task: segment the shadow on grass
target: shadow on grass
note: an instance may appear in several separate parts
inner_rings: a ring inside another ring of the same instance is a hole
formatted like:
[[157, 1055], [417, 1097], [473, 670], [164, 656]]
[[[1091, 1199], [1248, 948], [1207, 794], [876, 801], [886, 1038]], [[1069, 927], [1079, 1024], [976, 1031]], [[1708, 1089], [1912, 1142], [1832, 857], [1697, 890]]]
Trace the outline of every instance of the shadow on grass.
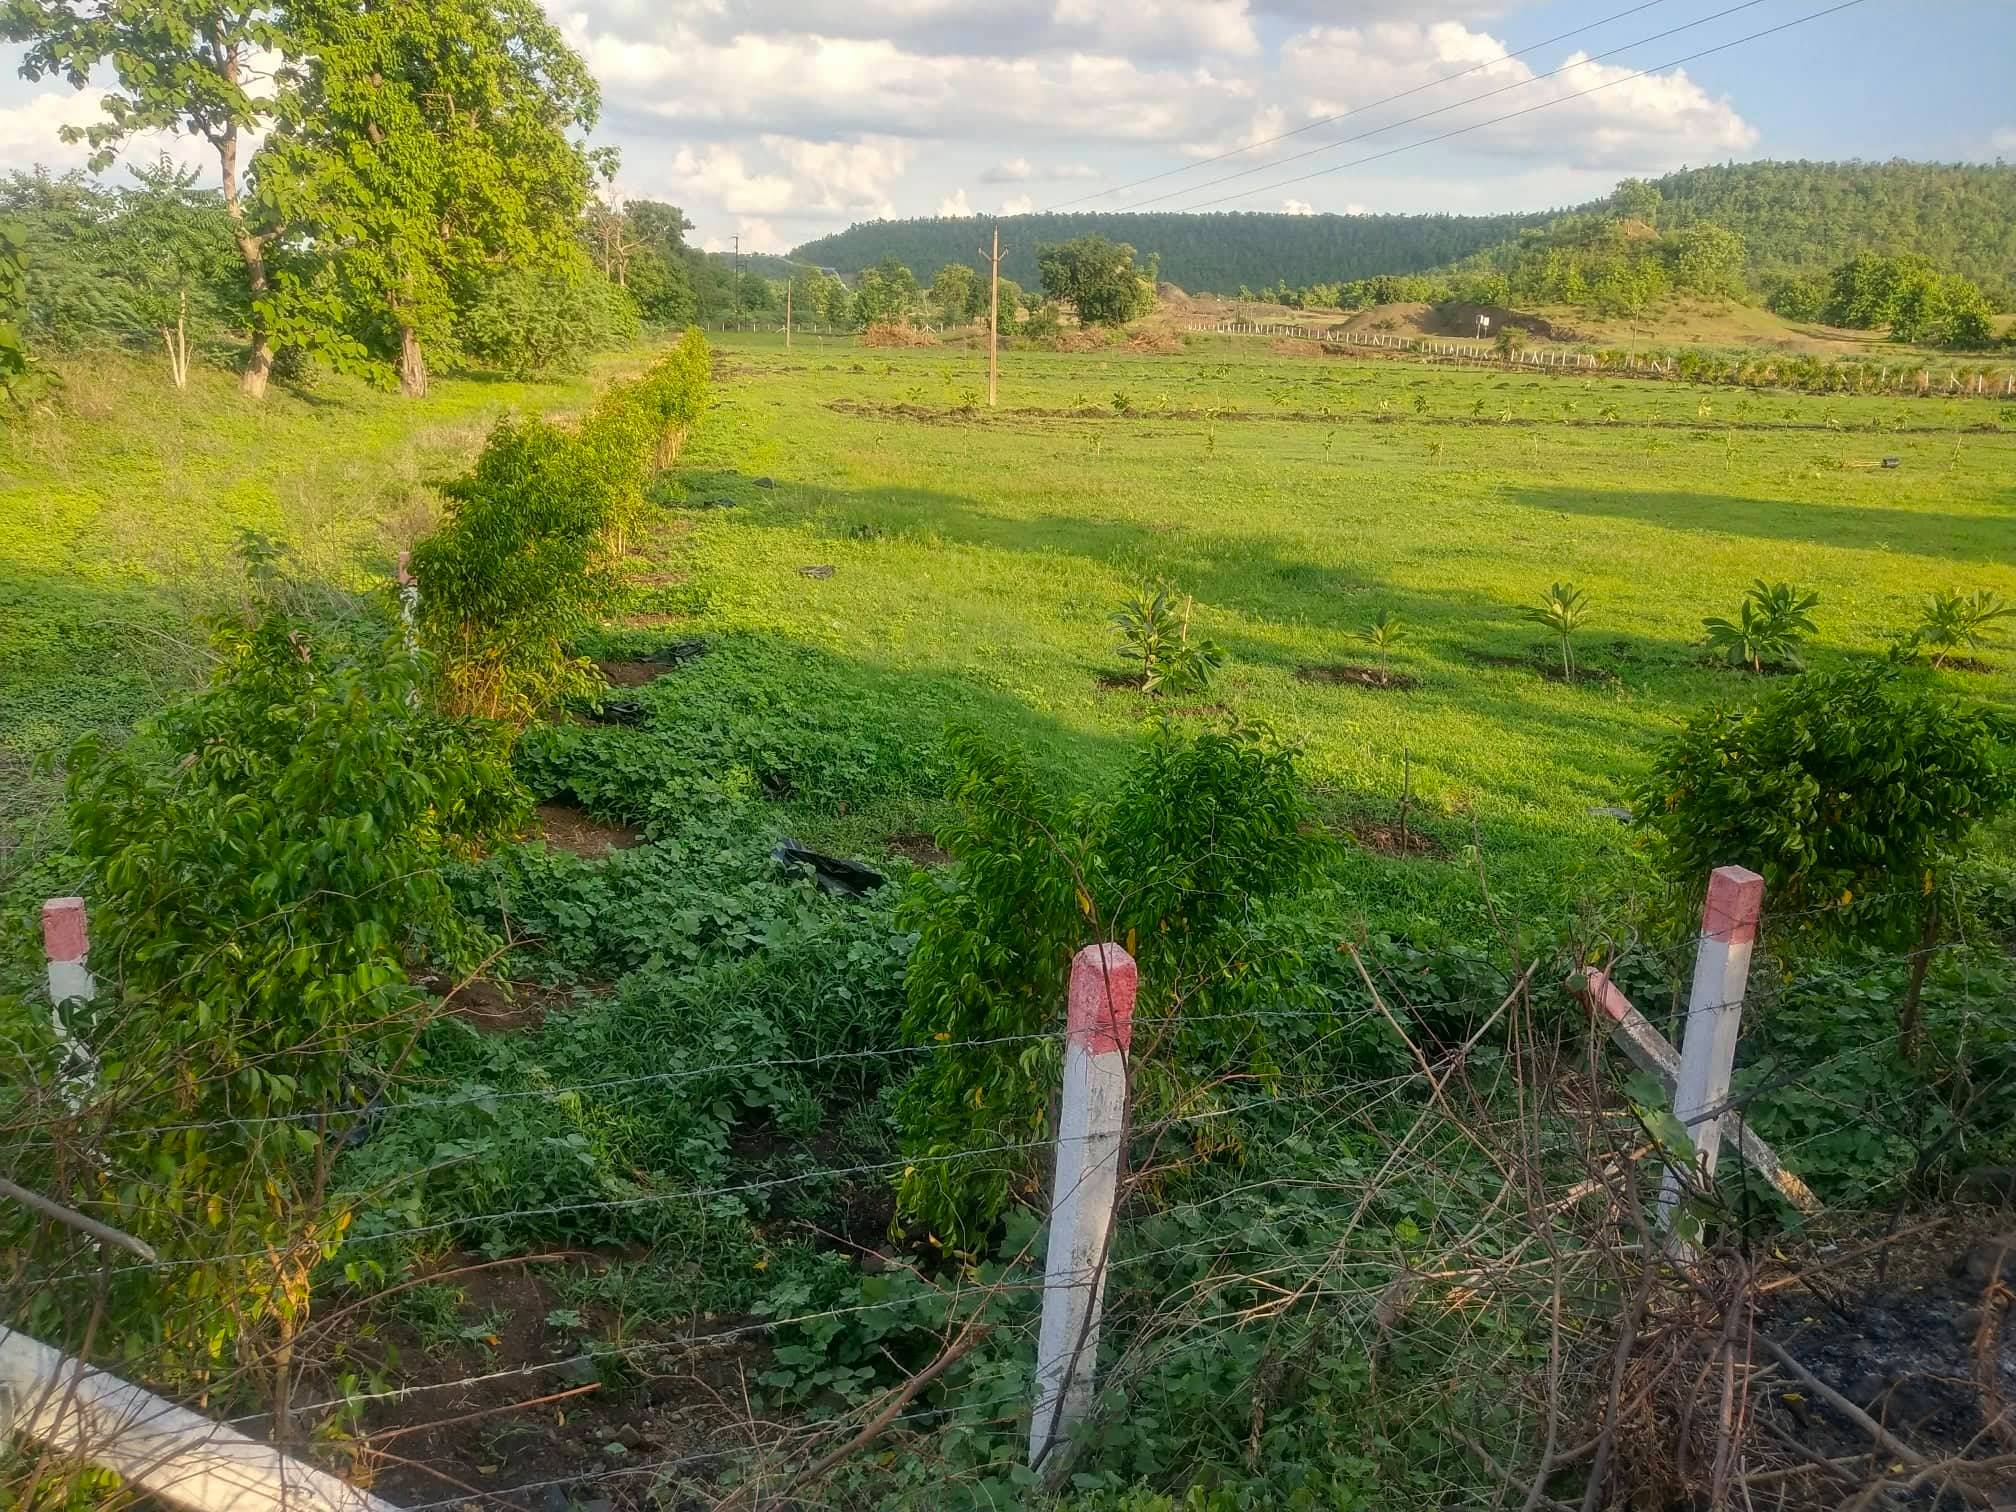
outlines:
[[2011, 530], [2016, 527], [2016, 494], [2005, 505], [2008, 517], [1980, 516], [1885, 506], [1856, 506], [1785, 500], [1762, 500], [1702, 492], [1650, 492], [1638, 490], [1546, 490], [1519, 488], [1508, 491], [1509, 502], [1544, 511], [1627, 521], [1660, 529], [1901, 553], [1937, 560], [1962, 560], [2004, 564], [2011, 558]]

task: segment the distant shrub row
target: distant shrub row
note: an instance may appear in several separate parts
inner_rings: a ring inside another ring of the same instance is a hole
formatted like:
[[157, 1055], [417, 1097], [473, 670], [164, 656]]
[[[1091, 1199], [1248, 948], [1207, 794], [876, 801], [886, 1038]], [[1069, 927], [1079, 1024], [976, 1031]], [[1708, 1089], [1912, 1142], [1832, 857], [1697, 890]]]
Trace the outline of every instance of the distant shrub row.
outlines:
[[593, 687], [586, 665], [567, 648], [608, 602], [616, 587], [616, 567], [645, 508], [644, 489], [654, 472], [670, 463], [686, 433], [707, 409], [711, 391], [711, 353], [701, 332], [690, 328], [672, 353], [635, 380], [613, 383], [576, 426], [568, 427], [537, 419], [500, 421], [469, 474], [446, 485], [448, 516], [414, 551], [414, 570], [420, 585], [419, 632], [438, 663], [438, 696], [444, 711], [522, 724], [561, 698]]

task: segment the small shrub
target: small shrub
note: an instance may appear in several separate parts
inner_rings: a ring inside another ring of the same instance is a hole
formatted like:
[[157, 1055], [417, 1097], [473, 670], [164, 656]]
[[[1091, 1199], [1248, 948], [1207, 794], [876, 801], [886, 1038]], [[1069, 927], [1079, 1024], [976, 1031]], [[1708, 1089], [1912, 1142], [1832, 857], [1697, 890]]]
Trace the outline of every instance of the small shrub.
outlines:
[[1380, 664], [1381, 681], [1390, 681], [1389, 661], [1392, 648], [1406, 638], [1407, 631], [1401, 616], [1393, 610], [1382, 608], [1362, 633], [1364, 640], [1378, 653]]
[[522, 724], [567, 697], [586, 695], [598, 686], [591, 670], [568, 650], [617, 591], [615, 567], [645, 506], [645, 488], [659, 459], [679, 445], [708, 402], [711, 355], [701, 334], [690, 330], [673, 353], [637, 381], [612, 384], [576, 428], [536, 420], [500, 422], [470, 473], [441, 487], [449, 503], [447, 519], [414, 549], [414, 569], [421, 587], [419, 623], [424, 640], [438, 658], [439, 700], [447, 711]]
[[1575, 674], [1572, 646], [1572, 638], [1587, 620], [1590, 608], [1586, 593], [1569, 583], [1557, 582], [1540, 595], [1540, 603], [1521, 609], [1521, 616], [1540, 625], [1557, 639], [1561, 654], [1564, 678], [1572, 680]]
[[[255, 616], [218, 625], [219, 666], [208, 688], [151, 719], [122, 747], [84, 740], [71, 753], [67, 815], [74, 853], [87, 870], [99, 998], [76, 1024], [103, 1068], [78, 1116], [97, 1154], [77, 1200], [57, 1166], [13, 1172], [153, 1243], [171, 1268], [127, 1271], [112, 1282], [111, 1307], [135, 1321], [133, 1337], [160, 1341], [165, 1372], [208, 1370], [236, 1339], [239, 1359], [269, 1358], [305, 1321], [311, 1271], [341, 1239], [349, 1213], [328, 1197], [328, 1166], [364, 1096], [404, 1061], [427, 1016], [407, 972], [424, 959], [473, 971], [491, 942], [456, 911], [442, 873], [462, 851], [516, 825], [525, 804], [494, 731], [434, 715], [412, 697], [422, 672], [392, 626], [367, 618], [311, 620], [282, 604], [268, 575]], [[17, 1025], [5, 1024], [0, 1041], [18, 1052]], [[18, 1240], [0, 1217], [0, 1241]], [[164, 1140], [160, 1124], [184, 1126]]]
[[2016, 721], [1906, 687], [1895, 667], [1877, 666], [1832, 673], [1805, 673], [1746, 709], [1718, 708], [1695, 716], [1661, 751], [1635, 800], [1662, 868], [1691, 908], [1714, 866], [1742, 864], [1765, 876], [1768, 906], [1802, 933], [1837, 933], [1882, 944], [1906, 936], [1968, 833], [2016, 799], [2016, 777], [1998, 743], [2016, 735]]
[[1133, 402], [1131, 396], [1127, 391], [1119, 390], [1114, 393], [1111, 400], [1112, 406], [1116, 414], [1125, 415], [1132, 409]]
[[898, 920], [917, 935], [905, 977], [904, 1043], [936, 1049], [902, 1087], [894, 1103], [902, 1150], [913, 1162], [898, 1181], [899, 1218], [954, 1250], [977, 1248], [1046, 1155], [1042, 1152], [959, 1158], [960, 1152], [1030, 1144], [1045, 1138], [1060, 1063], [1056, 1040], [987, 1046], [960, 1043], [1046, 1033], [1055, 1026], [1072, 954], [1095, 939], [1125, 942], [1141, 967], [1138, 1015], [1176, 1017], [1156, 1064], [1134, 1069], [1135, 1118], [1145, 1124], [1173, 1105], [1194, 1112], [1211, 1094], [1188, 1079], [1184, 1068], [1231, 1054], [1261, 1070], [1268, 1066], [1265, 1023], [1245, 1015], [1307, 992], [1303, 963], [1292, 948], [1255, 948], [1253, 910], [1307, 880], [1313, 865], [1304, 802], [1291, 757], [1246, 730], [1186, 737], [1164, 728], [1143, 747], [1111, 794], [1068, 804], [1045, 791], [1024, 759], [964, 730], [950, 740], [960, 816], [942, 836], [960, 862], [951, 887], [918, 876], [904, 894]]
[[1931, 663], [1937, 668], [1963, 647], [1972, 650], [1982, 649], [1988, 640], [1983, 631], [1996, 621], [2016, 616], [2016, 607], [1990, 590], [1982, 589], [1966, 596], [1953, 589], [1936, 590], [1927, 600], [1921, 621], [1913, 635], [1915, 642], [1937, 648]]
[[1191, 599], [1184, 597], [1179, 608], [1174, 593], [1165, 586], [1142, 589], [1129, 596], [1111, 618], [1125, 655], [1140, 666], [1140, 686], [1143, 692], [1202, 692], [1223, 660], [1223, 651], [1211, 640], [1190, 638]]
[[1760, 675], [1766, 661], [1803, 669], [1798, 647], [1801, 639], [1816, 629], [1809, 612], [1821, 602], [1818, 593], [1801, 594], [1786, 583], [1768, 584], [1760, 578], [1752, 584], [1734, 621], [1712, 616], [1703, 619], [1709, 647], [1725, 656], [1732, 666], [1747, 666]]

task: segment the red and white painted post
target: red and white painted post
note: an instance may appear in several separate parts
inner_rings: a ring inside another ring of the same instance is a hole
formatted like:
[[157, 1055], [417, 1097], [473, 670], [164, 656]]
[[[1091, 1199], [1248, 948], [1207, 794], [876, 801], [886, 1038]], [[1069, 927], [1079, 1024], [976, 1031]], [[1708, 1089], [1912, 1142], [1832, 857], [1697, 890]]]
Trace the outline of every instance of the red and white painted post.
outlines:
[[88, 965], [88, 941], [85, 902], [80, 896], [46, 899], [42, 915], [52, 1027], [65, 1057], [60, 1086], [73, 1111], [82, 1106], [84, 1096], [95, 1081], [97, 1066], [95, 1059], [69, 1028], [64, 1006], [72, 1002], [88, 1002], [95, 997], [95, 981]]
[[[1764, 883], [1762, 876], [1738, 866], [1724, 866], [1712, 872], [1705, 905], [1674, 1093], [1674, 1114], [1694, 1142], [1696, 1179], [1702, 1183], [1713, 1177], [1720, 1145], [1723, 1115], [1705, 1116], [1727, 1100], [1752, 952], [1761, 913]], [[1668, 1169], [1660, 1197], [1660, 1226], [1669, 1228], [1688, 1187], [1679, 1172]]]
[[1071, 1428], [1090, 1412], [1109, 1235], [1124, 1139], [1128, 1101], [1127, 1059], [1138, 980], [1137, 963], [1118, 943], [1084, 947], [1073, 960], [1069, 986], [1067, 1032], [1043, 1305], [1038, 1344], [1035, 1406], [1030, 1431], [1030, 1465], [1037, 1468], [1069, 1439]]

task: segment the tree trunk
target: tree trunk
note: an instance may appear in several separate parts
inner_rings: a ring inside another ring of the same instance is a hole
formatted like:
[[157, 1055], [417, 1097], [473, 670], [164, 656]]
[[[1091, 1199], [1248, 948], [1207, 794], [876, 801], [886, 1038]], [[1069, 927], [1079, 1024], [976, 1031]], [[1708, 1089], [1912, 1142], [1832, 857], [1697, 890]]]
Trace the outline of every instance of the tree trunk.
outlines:
[[423, 351], [416, 331], [410, 325], [400, 327], [400, 350], [398, 369], [402, 395], [409, 398], [424, 397], [428, 391], [429, 382]]
[[246, 397], [262, 401], [266, 394], [273, 364], [273, 350], [265, 332], [255, 329], [241, 377], [241, 391]]
[[1924, 984], [1940, 930], [1940, 922], [1936, 893], [1929, 903], [1917, 951], [1913, 959], [1905, 996], [1899, 1008], [1900, 1047], [1907, 1061], [1915, 1064], [1917, 1060], [1921, 1018], [1921, 998]]

